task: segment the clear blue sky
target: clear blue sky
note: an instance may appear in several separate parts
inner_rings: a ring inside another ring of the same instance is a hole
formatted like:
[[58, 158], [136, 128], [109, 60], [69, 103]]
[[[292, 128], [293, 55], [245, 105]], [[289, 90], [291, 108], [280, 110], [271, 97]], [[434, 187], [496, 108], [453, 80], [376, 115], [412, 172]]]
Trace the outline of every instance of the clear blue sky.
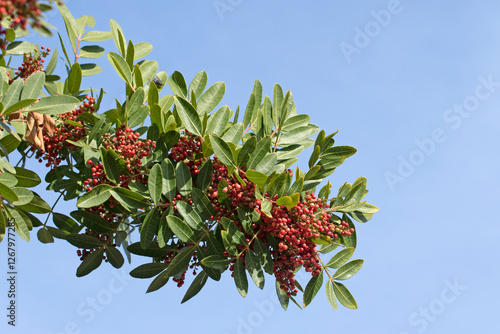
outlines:
[[[68, 6], [75, 16], [86, 14], [95, 16], [98, 30], [109, 30], [108, 19], [116, 19], [133, 42], [148, 41], [155, 46], [148, 59], [155, 60], [168, 75], [179, 69], [189, 81], [199, 70], [206, 70], [212, 83], [223, 80], [227, 85], [224, 105], [245, 105], [256, 77], [262, 82], [266, 94], [271, 95], [274, 82], [292, 91], [299, 113], [311, 114], [311, 120], [330, 133], [340, 129], [336, 144], [355, 146], [359, 151], [329, 178], [336, 188], [361, 176], [368, 177], [368, 200], [382, 209], [368, 224], [358, 224], [358, 245], [354, 258], [366, 259], [362, 270], [346, 283], [358, 301], [359, 310], [331, 310], [322, 289], [312, 304], [302, 311], [292, 305], [286, 313], [276, 303], [272, 276], [268, 276], [264, 292], [252, 286], [246, 299], [241, 298], [228, 274], [221, 282], [208, 282], [202, 293], [184, 305], [179, 304], [185, 291], [170, 284], [154, 294], [144, 294], [150, 280], [126, 279], [129, 271], [143, 262], [139, 259], [117, 271], [107, 264], [83, 279], [74, 275], [79, 262], [73, 246], [59, 240], [49, 246], [40, 244], [33, 233], [33, 242], [18, 241], [19, 295], [18, 326], [14, 330], [6, 325], [6, 283], [0, 284], [1, 320], [0, 333], [130, 333], [182, 331], [188, 333], [293, 333], [317, 330], [340, 333], [412, 334], [417, 333], [496, 333], [500, 327], [491, 314], [498, 309], [500, 271], [498, 242], [500, 230], [494, 209], [498, 204], [500, 79], [500, 2], [490, 0], [466, 1], [305, 1], [252, 1], [246, 0], [196, 1], [68, 1]], [[102, 87], [109, 93], [102, 107], [111, 108], [115, 97], [123, 99], [122, 84], [104, 57], [100, 63], [105, 73], [87, 79], [85, 86]], [[6, 242], [0, 244], [0, 268], [6, 268]], [[53, 14], [48, 21], [63, 30], [60, 18]], [[74, 204], [60, 204], [57, 211], [69, 213]], [[55, 39], [44, 39], [44, 44], [55, 48], [60, 43]], [[226, 4], [231, 10], [216, 12], [216, 3]], [[116, 51], [113, 42], [104, 42], [107, 51]], [[55, 197], [39, 189], [49, 203]], [[301, 156], [307, 162], [309, 150]], [[43, 175], [44, 166], [36, 166]]]

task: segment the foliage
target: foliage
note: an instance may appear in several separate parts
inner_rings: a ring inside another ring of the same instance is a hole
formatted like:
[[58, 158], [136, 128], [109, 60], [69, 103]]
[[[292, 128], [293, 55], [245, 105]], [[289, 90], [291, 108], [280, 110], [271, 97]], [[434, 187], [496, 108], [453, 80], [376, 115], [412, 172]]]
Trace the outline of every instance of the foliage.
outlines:
[[[291, 91], [284, 92], [277, 83], [273, 88], [272, 98], [264, 96], [261, 83], [256, 80], [244, 112], [225, 105], [218, 108], [225, 92], [225, 82], [218, 82], [207, 88], [208, 76], [203, 70], [188, 85], [182, 74], [158, 71], [158, 62], [144, 59], [153, 49], [150, 43], [127, 41], [118, 23], [110, 20], [110, 31], [86, 31], [96, 23], [90, 15], [75, 19], [63, 4], [56, 4], [64, 19], [69, 45], [59, 36], [67, 75], [64, 79], [54, 74], [60, 52], [56, 48], [44, 69], [44, 59], [52, 50], [13, 39], [0, 58], [1, 131], [0, 146], [0, 194], [2, 198], [0, 216], [0, 240], [5, 232], [5, 220], [14, 218], [17, 234], [29, 242], [31, 229], [38, 228], [37, 237], [42, 243], [53, 243], [55, 238], [65, 240], [76, 247], [81, 262], [76, 272], [77, 276], [87, 275], [106, 261], [118, 269], [125, 263], [123, 253], [130, 259], [131, 254], [148, 257], [151, 261], [132, 270], [130, 274], [137, 278], [153, 278], [147, 292], [158, 290], [171, 279], [181, 287], [190, 271], [196, 275], [182, 302], [187, 301], [199, 292], [209, 278], [218, 281], [224, 271], [229, 271], [240, 294], [245, 297], [248, 291], [248, 276], [260, 289], [264, 287], [265, 273], [275, 275], [277, 295], [284, 309], [291, 300], [301, 308], [295, 297], [302, 291], [304, 308], [310, 303], [322, 286], [326, 275], [326, 295], [333, 308], [337, 309], [337, 301], [349, 308], [357, 308], [355, 300], [341, 281], [352, 277], [362, 266], [363, 260], [349, 261], [356, 246], [356, 232], [353, 221], [367, 222], [378, 209], [365, 201], [367, 179], [360, 177], [351, 184], [345, 183], [333, 197], [329, 181], [315, 194], [317, 186], [357, 150], [348, 146], [335, 146], [334, 133], [328, 135], [310, 122], [310, 116], [298, 113]], [[81, 61], [101, 57], [106, 53], [100, 45], [83, 45], [113, 39], [118, 51], [105, 54], [116, 71], [116, 80], [125, 82], [126, 101], [116, 101], [116, 108], [101, 112], [100, 106], [104, 91], [96, 92], [82, 87], [83, 78], [101, 72], [99, 65]], [[37, 173], [27, 169], [25, 163], [31, 156], [45, 163], [47, 189], [60, 194], [65, 201], [76, 200], [76, 209], [69, 213], [58, 213], [30, 188], [42, 183]], [[290, 169], [298, 160], [297, 156], [307, 147], [313, 148], [306, 171]], [[312, 275], [304, 289], [295, 278], [301, 268]], [[21, 155], [21, 167], [13, 167], [8, 157], [16, 149]], [[23, 56], [21, 67], [16, 70], [10, 65], [12, 56]], [[36, 218], [38, 214], [52, 215], [53, 226]], [[339, 246], [341, 250], [327, 261], [321, 259]], [[173, 94], [161, 94], [168, 85]], [[139, 242], [130, 243], [138, 235]]]

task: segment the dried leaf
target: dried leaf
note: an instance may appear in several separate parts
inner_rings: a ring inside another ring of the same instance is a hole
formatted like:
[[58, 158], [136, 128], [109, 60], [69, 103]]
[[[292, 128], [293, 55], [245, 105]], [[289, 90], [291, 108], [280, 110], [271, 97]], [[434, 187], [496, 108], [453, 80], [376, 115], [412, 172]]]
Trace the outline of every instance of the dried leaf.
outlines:
[[55, 122], [53, 118], [48, 114], [43, 114], [43, 131], [48, 135], [51, 137], [52, 137], [56, 126], [55, 127]]
[[10, 121], [18, 119], [22, 119], [23, 118], [22, 111], [18, 111], [14, 112], [8, 115], [9, 122]]

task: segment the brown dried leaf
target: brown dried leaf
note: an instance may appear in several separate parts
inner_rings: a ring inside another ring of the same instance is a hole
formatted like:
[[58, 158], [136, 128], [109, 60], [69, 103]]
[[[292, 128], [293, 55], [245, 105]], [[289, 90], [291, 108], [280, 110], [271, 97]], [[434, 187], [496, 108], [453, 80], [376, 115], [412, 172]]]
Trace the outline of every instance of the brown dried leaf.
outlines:
[[22, 116], [22, 111], [17, 111], [15, 112], [14, 112], [8, 115], [9, 122], [10, 121], [18, 119], [20, 119], [24, 116]]
[[56, 126], [54, 119], [49, 115], [47, 114], [43, 114], [43, 118], [44, 120], [43, 125], [43, 129], [47, 135], [48, 134], [51, 138], [52, 137]]
[[42, 134], [43, 124], [43, 115], [38, 113], [30, 112], [29, 114], [28, 112], [26, 133], [25, 137], [27, 141], [31, 143], [37, 148], [44, 151], [43, 132]]

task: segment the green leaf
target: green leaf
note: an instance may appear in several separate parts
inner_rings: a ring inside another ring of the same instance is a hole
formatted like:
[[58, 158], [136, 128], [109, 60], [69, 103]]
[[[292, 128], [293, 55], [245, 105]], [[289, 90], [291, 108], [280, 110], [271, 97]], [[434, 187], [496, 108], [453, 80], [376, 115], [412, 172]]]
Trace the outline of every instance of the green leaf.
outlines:
[[242, 263], [241, 259], [237, 258], [239, 259], [236, 261], [233, 273], [235, 283], [239, 293], [240, 293], [242, 297], [246, 297], [248, 290], [248, 281], [246, 273], [244, 264]]
[[156, 84], [155, 83], [151, 83], [149, 84], [148, 99], [148, 105], [150, 105], [151, 106], [159, 103], [159, 92]]
[[256, 170], [265, 174], [267, 174], [271, 172], [276, 165], [277, 161], [277, 154], [275, 153], [268, 153], [256, 167], [255, 165], [255, 170]]
[[134, 45], [135, 54], [134, 57], [134, 61], [144, 57], [148, 55], [153, 49], [153, 45], [147, 42], [141, 42]]
[[37, 235], [39, 241], [46, 244], [47, 243], [52, 243], [54, 242], [54, 238], [53, 237], [47, 229], [43, 228], [42, 228], [38, 230]]
[[141, 265], [133, 269], [130, 273], [131, 276], [135, 278], [150, 278], [158, 274], [167, 268], [168, 264], [158, 262], [156, 263], [149, 263]]
[[276, 202], [277, 205], [284, 206], [289, 206], [293, 201], [291, 197], [289, 196], [283, 196], [279, 198], [278, 199]]
[[212, 216], [215, 215], [215, 212], [212, 204], [204, 192], [203, 192], [197, 188], [192, 188], [192, 198], [194, 206], [196, 210], [200, 215], [202, 219], [206, 220], [211, 219]]
[[366, 190], [366, 181], [357, 184], [353, 184], [352, 188], [351, 189], [344, 199], [343, 206], [349, 206], [347, 205], [358, 203], [362, 198], [365, 194]]
[[185, 222], [194, 230], [201, 230], [204, 226], [204, 225], [200, 217], [193, 208], [193, 207], [185, 202], [181, 201], [177, 201], [176, 204], [177, 209], [184, 219]]
[[66, 240], [71, 244], [76, 247], [84, 249], [95, 249], [100, 247], [104, 245], [104, 242], [96, 237], [90, 235], [82, 234], [70, 234], [66, 236]]
[[287, 295], [286, 290], [285, 292], [282, 288], [281, 290], [280, 284], [278, 280], [277, 279], [275, 284], [276, 290], [276, 292], [280, 303], [283, 309], [286, 311], [288, 307], [289, 303], [289, 299], [290, 299]]
[[24, 205], [30, 203], [34, 196], [33, 192], [28, 189], [24, 188], [19, 188], [15, 187], [17, 188], [11, 188], [11, 189], [15, 194], [18, 198], [18, 200], [11, 203], [15, 206]]
[[[346, 236], [342, 236], [342, 241], [345, 246], [348, 247], [356, 248], [357, 242], [356, 229], [355, 231], [350, 234], [352, 235]], [[344, 213], [342, 217], [342, 220], [349, 224], [349, 228], [354, 228], [354, 224], [353, 223], [345, 213]]]
[[179, 192], [182, 196], [187, 196], [191, 193], [192, 185], [192, 180], [190, 171], [186, 164], [182, 161], [181, 161], [177, 163], [176, 172], [176, 182], [177, 188]]
[[194, 92], [196, 97], [197, 96], [201, 96], [206, 86], [208, 79], [207, 73], [204, 71], [200, 71], [202, 72], [197, 73], [192, 81], [189, 86], [189, 92], [195, 91]]
[[191, 104], [183, 98], [178, 96], [174, 96], [174, 100], [177, 107], [178, 114], [182, 122], [182, 124], [186, 129], [188, 131], [193, 134], [197, 136], [203, 136], [203, 128], [202, 123], [200, 117], [197, 112]]
[[77, 225], [78, 225], [73, 219], [63, 214], [53, 212], [52, 214], [54, 223], [59, 229], [70, 232], [74, 230], [76, 224]]
[[218, 82], [213, 85], [204, 93], [200, 97], [197, 103], [198, 108], [197, 109], [199, 114], [202, 115], [211, 111], [219, 104], [223, 97], [225, 92], [225, 82]]
[[211, 183], [212, 182], [213, 170], [213, 164], [211, 160], [212, 159], [207, 159], [207, 160], [202, 166], [200, 169], [196, 179], [196, 186], [203, 191], [207, 191], [206, 190]]
[[120, 251], [111, 245], [106, 247], [106, 250], [107, 258], [109, 262], [112, 266], [116, 268], [120, 268], [123, 266], [124, 262], [124, 258]]
[[76, 276], [80, 277], [84, 276], [88, 274], [99, 267], [102, 262], [104, 253], [104, 248], [100, 248], [100, 249], [93, 252], [85, 258], [77, 269]]
[[132, 110], [128, 116], [128, 127], [133, 128], [143, 123], [148, 116], [150, 112], [150, 110], [148, 106], [141, 105], [138, 109]]
[[162, 169], [160, 165], [161, 164], [155, 164], [151, 169], [149, 174], [148, 181], [148, 186], [149, 192], [153, 201], [157, 206], [159, 202], [160, 202], [162, 193], [163, 185], [163, 176]]
[[355, 154], [357, 150], [355, 148], [348, 146], [339, 146], [335, 147], [332, 147], [322, 152], [319, 157], [321, 160], [321, 164], [329, 167], [330, 168], [334, 168], [342, 164], [345, 160], [347, 158]]
[[[211, 268], [204, 265], [200, 263], [201, 267], [210, 278], [218, 282], [221, 278], [221, 272], [220, 270]], [[202, 261], [207, 255], [208, 257], [208, 250], [202, 249], [204, 248], [199, 248], [197, 253], [198, 259], [198, 261]]]
[[221, 218], [224, 219], [222, 220], [227, 219], [228, 221], [227, 227], [226, 229], [228, 233], [231, 237], [233, 242], [240, 245], [246, 246], [247, 244], [245, 236], [241, 230], [236, 226], [234, 222], [230, 220], [225, 217]]
[[102, 72], [102, 68], [100, 67], [96, 64], [90, 63], [86, 63], [88, 64], [81, 64], [82, 76], [90, 76]]
[[90, 31], [83, 36], [82, 40], [85, 41], [97, 42], [98, 41], [103, 41], [111, 39], [112, 37], [111, 31]]
[[332, 307], [336, 312], [337, 309], [337, 299], [335, 295], [334, 287], [333, 286], [333, 282], [330, 280], [328, 280], [325, 287], [326, 291], [326, 295], [329, 302]]
[[256, 238], [254, 242], [254, 251], [257, 255], [261, 264], [266, 272], [270, 274], [274, 273], [273, 272], [273, 262], [272, 258], [271, 253], [268, 246], [267, 246], [258, 238]]
[[264, 186], [268, 178], [269, 177], [265, 174], [254, 170], [249, 170], [246, 172], [246, 176], [250, 181], [259, 186]]
[[310, 133], [310, 128], [307, 126], [303, 127], [292, 129], [288, 132], [284, 132], [279, 138], [278, 145], [280, 146], [294, 144], [299, 144], [305, 139], [309, 137]]
[[223, 140], [217, 136], [215, 135], [211, 135], [210, 138], [210, 142], [215, 153], [218, 159], [224, 164], [229, 167], [232, 167], [237, 168], [234, 159], [232, 152], [228, 144]]
[[61, 2], [56, 3], [56, 4], [60, 12], [63, 17], [65, 24], [66, 30], [74, 52], [76, 54], [77, 50], [76, 40], [78, 36], [77, 29], [77, 24], [75, 19], [70, 12], [66, 6]]
[[165, 210], [162, 215], [160, 219], [158, 231], [158, 246], [161, 247], [165, 247], [170, 239], [173, 235], [173, 233], [168, 226], [168, 224], [166, 218], [167, 217], [169, 212]]
[[199, 293], [205, 284], [208, 278], [208, 276], [204, 270], [197, 275], [188, 289], [181, 302], [181, 304], [187, 301]]
[[258, 258], [252, 251], [248, 250], [245, 256], [245, 262], [246, 268], [248, 271], [254, 282], [260, 289], [264, 289], [265, 280], [262, 268], [259, 262]]
[[7, 214], [12, 217], [13, 221], [14, 219], [15, 229], [16, 233], [24, 240], [28, 242], [30, 241], [30, 235], [29, 231], [30, 229], [31, 231], [32, 227], [30, 220], [25, 216], [20, 214], [23, 211], [19, 211], [19, 212], [15, 209], [10, 209], [12, 210], [7, 210]]
[[95, 187], [89, 192], [86, 193], [79, 198], [77, 202], [77, 207], [82, 208], [89, 208], [97, 206], [107, 201], [111, 195], [110, 191], [113, 187], [107, 184], [102, 184]]
[[232, 238], [229, 234], [228, 232], [223, 230], [222, 232], [221, 230], [221, 237], [225, 248], [227, 252], [228, 253], [232, 255], [237, 255], [237, 251], [238, 252], [235, 244]]
[[125, 111], [127, 116], [129, 116], [132, 112], [133, 111], [138, 110], [142, 105], [144, 101], [145, 97], [145, 92], [143, 88], [139, 87], [133, 94], [127, 102]]
[[109, 61], [115, 69], [118, 74], [128, 85], [132, 87], [132, 73], [130, 68], [124, 58], [118, 54], [114, 53], [115, 52], [110, 52], [106, 55]]
[[245, 128], [250, 124], [253, 117], [253, 113], [255, 104], [255, 94], [252, 92], [249, 99], [244, 116], [244, 118], [243, 123]]
[[120, 180], [120, 171], [118, 167], [118, 163], [117, 161], [118, 155], [111, 149], [108, 150], [103, 147], [100, 147], [101, 160], [103, 164], [104, 169], [107, 179], [115, 184], [119, 184]]
[[150, 205], [149, 201], [148, 201], [141, 195], [127, 189], [118, 187], [113, 187], [110, 191], [113, 197], [119, 201], [124, 207], [128, 209], [139, 208], [143, 208]]
[[226, 257], [217, 255], [209, 255], [211, 256], [204, 257], [201, 263], [206, 266], [210, 268], [223, 270], [226, 269], [231, 262], [231, 260]]
[[36, 46], [31, 43], [26, 41], [15, 41], [7, 45], [5, 55], [22, 55], [26, 53], [34, 52], [35, 47]]
[[105, 49], [97, 45], [88, 45], [90, 46], [85, 46], [81, 48], [79, 52], [79, 56], [83, 58], [87, 58], [91, 59], [98, 58], [104, 55], [105, 51]]
[[154, 241], [150, 243], [150, 245], [145, 249], [143, 249], [140, 242], [137, 242], [130, 245], [127, 248], [128, 251], [136, 255], [151, 257], [164, 257], [168, 255], [168, 254], [172, 252], [172, 248], [168, 247], [160, 248], [158, 242]]
[[166, 274], [170, 276], [174, 276], [183, 273], [188, 267], [193, 254], [196, 248], [192, 246], [182, 248], [179, 252], [173, 259], [168, 266]]
[[25, 99], [27, 100], [22, 100], [13, 104], [2, 113], [2, 116], [6, 116], [10, 114], [19, 110], [22, 110], [26, 108], [32, 104], [37, 100], [35, 99]]
[[15, 207], [18, 209], [21, 209], [28, 212], [44, 214], [49, 212], [51, 211], [51, 207], [42, 199], [39, 196], [35, 195], [30, 203], [25, 205]]
[[333, 279], [342, 280], [348, 279], [358, 272], [361, 268], [363, 264], [364, 260], [360, 259], [358, 259], [349, 262], [340, 267], [334, 274]]
[[342, 284], [337, 282], [333, 282], [333, 286], [335, 294], [341, 304], [348, 308], [353, 309], [357, 309], [357, 304], [354, 298], [347, 288]]
[[222, 139], [226, 142], [230, 142], [236, 145], [237, 144], [241, 141], [243, 134], [243, 124], [241, 123], [237, 123], [230, 127], [228, 131], [223, 135]]
[[117, 48], [123, 56], [127, 53], [126, 52], [124, 42], [125, 38], [124, 37], [123, 32], [120, 26], [116, 21], [112, 20], [110, 20], [110, 28], [112, 36], [113, 39]]
[[281, 110], [280, 110], [283, 98], [283, 92], [281, 87], [277, 84], [275, 84], [273, 88], [273, 97], [272, 116], [273, 122], [276, 127], [279, 125], [279, 115], [281, 114]]
[[195, 240], [193, 232], [186, 222], [182, 220], [175, 216], [169, 215], [166, 218], [169, 227], [172, 231], [181, 241], [193, 244], [197, 244], [196, 240]]
[[166, 272], [166, 269], [165, 271], [159, 274], [152, 282], [148, 288], [146, 292], [147, 293], [155, 291], [159, 289], [165, 285], [168, 281], [170, 277]]
[[289, 118], [285, 121], [282, 128], [282, 132], [288, 132], [296, 128], [308, 126], [310, 121], [310, 117], [308, 115], [302, 114], [300, 115], [296, 115]]
[[22, 79], [17, 79], [11, 84], [5, 93], [2, 99], [3, 104], [6, 111], [9, 107], [13, 105], [19, 101], [21, 94], [22, 89], [23, 91], [24, 84]]
[[334, 268], [338, 268], [341, 266], [351, 258], [354, 252], [354, 248], [349, 247], [344, 249], [340, 251], [336, 254], [331, 259], [326, 265], [327, 267]]
[[71, 68], [67, 81], [67, 87], [69, 94], [73, 94], [79, 91], [80, 89], [82, 78], [82, 71], [79, 63], [74, 63]]
[[154, 76], [158, 69], [158, 62], [154, 61], [145, 60], [140, 63], [140, 69], [142, 76], [143, 82], [146, 82], [152, 79], [153, 75]]
[[309, 282], [308, 283], [304, 291], [303, 304], [304, 308], [305, 307], [310, 304], [320, 289], [323, 283], [323, 271], [321, 271], [319, 275], [313, 276]]
[[63, 95], [57, 95], [55, 96], [50, 96], [42, 98], [42, 99], [29, 108], [26, 108], [27, 111], [53, 115], [67, 113], [75, 109], [80, 105], [80, 101], [76, 98], [71, 96]]
[[161, 165], [163, 178], [163, 182], [162, 193], [167, 197], [170, 202], [175, 198], [176, 194], [176, 179], [175, 170], [173, 165], [169, 158], [165, 158], [162, 162]]
[[58, 52], [57, 48], [55, 48], [52, 53], [51, 59], [50, 60], [46, 67], [45, 74], [47, 75], [51, 75], [54, 71], [56, 67], [58, 58]]
[[12, 202], [16, 202], [20, 200], [19, 199], [15, 192], [6, 185], [2, 183], [0, 183], [0, 195], [7, 200]]
[[142, 225], [140, 232], [140, 241], [142, 249], [147, 249], [154, 237], [157, 233], [160, 219], [159, 212], [158, 208], [155, 207], [147, 213]]
[[271, 147], [271, 139], [269, 136], [264, 138], [257, 142], [257, 145], [255, 151], [251, 154], [247, 164], [247, 169], [254, 169], [264, 158], [269, 151]]
[[328, 245], [324, 245], [320, 248], [319, 252], [326, 254], [336, 249], [340, 244], [338, 240], [337, 238], [337, 240], [333, 242]]
[[181, 97], [185, 99], [187, 98], [187, 89], [184, 77], [183, 76], [180, 72], [176, 71], [169, 77], [167, 82], [171, 89], [174, 94]]
[[18, 181], [16, 177], [12, 174], [8, 173], [1, 173], [0, 176], [0, 183], [2, 183], [6, 185], [11, 188], [17, 185]]
[[26, 188], [34, 187], [40, 184], [41, 180], [39, 176], [34, 172], [30, 170], [20, 167], [15, 167], [15, 172], [14, 176], [17, 180], [17, 186], [20, 187], [28, 187]]
[[225, 129], [228, 124], [230, 116], [230, 110], [228, 106], [223, 106], [213, 114], [209, 118], [208, 124], [205, 133], [212, 134], [221, 135]]
[[15, 175], [16, 171], [12, 165], [5, 159], [2, 157], [0, 157], [0, 168], [4, 171], [9, 172]]
[[24, 88], [21, 95], [21, 100], [35, 99], [38, 98], [43, 88], [45, 81], [45, 73], [40, 71], [41, 72], [36, 72], [30, 75], [24, 84]]
[[253, 136], [246, 140], [241, 150], [239, 151], [237, 159], [237, 165], [240, 167], [246, 164], [249, 158], [251, 153], [255, 151], [257, 143], [257, 140], [255, 136]]

